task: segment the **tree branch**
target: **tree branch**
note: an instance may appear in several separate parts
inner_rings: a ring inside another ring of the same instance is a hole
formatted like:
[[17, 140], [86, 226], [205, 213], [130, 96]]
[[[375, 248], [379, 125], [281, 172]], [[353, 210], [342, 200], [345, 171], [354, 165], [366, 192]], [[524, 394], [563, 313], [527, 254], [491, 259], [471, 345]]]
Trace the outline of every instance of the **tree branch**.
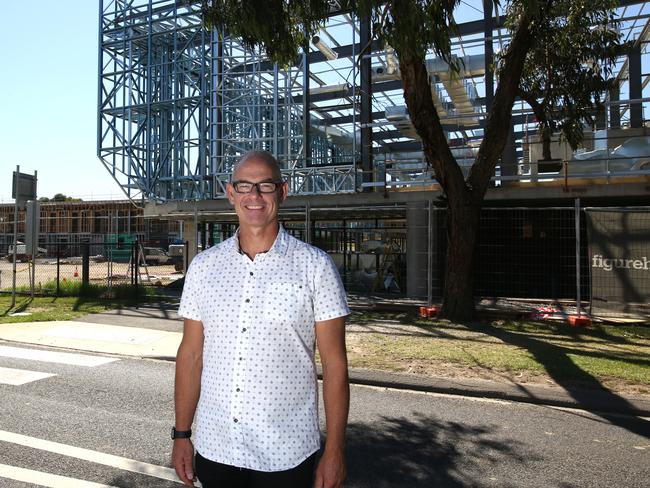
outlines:
[[545, 112], [542, 103], [538, 102], [534, 95], [520, 88], [519, 88], [517, 93], [519, 97], [527, 103], [531, 108], [538, 122], [547, 122], [547, 117]]
[[[428, 164], [434, 169], [437, 179], [443, 190], [448, 196], [453, 193], [459, 196], [467, 193], [463, 175], [450, 149], [438, 114], [433, 102], [430, 81], [423, 56], [418, 55], [413, 47], [400, 45], [395, 47], [400, 63], [400, 70], [404, 91], [404, 96], [411, 120], [422, 141], [423, 148]], [[392, 14], [396, 29], [399, 30], [404, 24], [403, 19], [412, 14], [408, 10], [409, 2], [401, 0], [394, 0]]]
[[520, 88], [517, 93], [521, 99], [527, 102], [533, 111], [534, 114], [540, 127], [540, 131], [539, 131], [542, 141], [542, 151], [544, 160], [548, 160], [552, 159], [551, 148], [551, 136], [552, 132], [546, 112], [545, 112], [543, 103], [538, 102], [534, 95]]
[[482, 201], [499, 158], [504, 149], [511, 122], [513, 103], [518, 90], [527, 53], [532, 45], [533, 39], [530, 31], [531, 17], [524, 13], [520, 17], [517, 30], [504, 57], [504, 64], [500, 72], [500, 77], [486, 125], [485, 135], [479, 149], [476, 162], [469, 171], [468, 182], [472, 192], [472, 198], [476, 201]]

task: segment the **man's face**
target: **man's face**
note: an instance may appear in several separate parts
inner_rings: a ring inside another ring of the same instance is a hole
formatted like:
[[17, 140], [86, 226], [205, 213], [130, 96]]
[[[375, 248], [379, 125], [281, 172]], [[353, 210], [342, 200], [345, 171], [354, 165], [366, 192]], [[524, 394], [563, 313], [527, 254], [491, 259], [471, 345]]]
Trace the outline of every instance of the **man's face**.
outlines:
[[[239, 219], [240, 226], [254, 228], [264, 228], [271, 225], [276, 225], [279, 206], [286, 198], [288, 187], [287, 183], [279, 184], [275, 193], [261, 193], [258, 187], [254, 186], [250, 193], [237, 193], [230, 182], [227, 186], [227, 195], [229, 200], [234, 207]], [[238, 167], [233, 177], [233, 181], [255, 183], [279, 181], [278, 175], [274, 173], [273, 168], [262, 159], [249, 159]]]

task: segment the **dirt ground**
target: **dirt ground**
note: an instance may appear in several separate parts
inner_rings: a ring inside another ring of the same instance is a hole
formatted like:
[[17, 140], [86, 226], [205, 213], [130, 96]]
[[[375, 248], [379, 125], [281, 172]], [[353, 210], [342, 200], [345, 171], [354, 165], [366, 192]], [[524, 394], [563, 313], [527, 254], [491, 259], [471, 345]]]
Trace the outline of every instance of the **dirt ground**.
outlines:
[[[89, 266], [90, 282], [97, 284], [108, 284], [108, 276], [112, 277], [112, 284], [131, 281], [130, 263], [102, 262], [91, 261]], [[164, 285], [183, 277], [182, 273], [176, 272], [173, 265], [150, 265], [139, 267], [139, 283]], [[57, 280], [57, 269], [56, 260], [37, 260], [35, 276], [35, 286]], [[81, 263], [73, 261], [68, 264], [59, 264], [59, 279], [68, 281], [81, 280], [82, 270]], [[2, 259], [0, 263], [0, 290], [10, 289], [12, 284], [12, 263]], [[31, 274], [30, 263], [16, 263], [16, 280], [17, 286], [29, 286]]]

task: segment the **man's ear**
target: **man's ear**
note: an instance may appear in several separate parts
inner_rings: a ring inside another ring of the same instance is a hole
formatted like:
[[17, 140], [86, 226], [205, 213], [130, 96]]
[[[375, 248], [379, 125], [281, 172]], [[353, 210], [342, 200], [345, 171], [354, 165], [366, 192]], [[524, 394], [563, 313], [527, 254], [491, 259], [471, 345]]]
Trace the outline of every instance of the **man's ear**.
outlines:
[[233, 184], [229, 182], [226, 186], [226, 191], [227, 197], [229, 201], [233, 206], [234, 204], [234, 189], [232, 185]]
[[288, 184], [286, 181], [281, 184], [280, 189], [280, 203], [283, 203], [286, 199], [288, 195]]

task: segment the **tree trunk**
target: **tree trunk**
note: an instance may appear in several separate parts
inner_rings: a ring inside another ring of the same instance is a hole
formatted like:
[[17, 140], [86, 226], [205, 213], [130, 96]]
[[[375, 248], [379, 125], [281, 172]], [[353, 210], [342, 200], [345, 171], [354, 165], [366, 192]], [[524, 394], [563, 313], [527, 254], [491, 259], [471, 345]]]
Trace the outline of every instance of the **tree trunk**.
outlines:
[[[431, 96], [430, 81], [426, 68], [424, 56], [414, 44], [402, 43], [394, 46], [399, 58], [405, 100], [414, 126], [421, 139], [426, 160], [434, 169], [436, 177], [448, 201], [448, 247], [441, 316], [454, 321], [465, 321], [472, 317], [474, 312], [472, 277], [472, 260], [483, 199], [496, 165], [505, 145], [511, 121], [513, 103], [517, 92], [526, 55], [533, 40], [529, 31], [530, 19], [525, 14], [519, 18], [519, 27], [512, 40], [504, 57], [505, 61], [485, 129], [485, 134], [475, 162], [466, 181], [451, 151]], [[410, 2], [394, 0], [391, 10], [396, 29], [409, 29]]]
[[445, 276], [442, 307], [440, 316], [452, 319], [457, 322], [471, 321], [474, 312], [473, 263], [474, 251], [478, 228], [481, 206], [470, 203], [463, 205], [449, 206], [447, 218], [447, 244]]

